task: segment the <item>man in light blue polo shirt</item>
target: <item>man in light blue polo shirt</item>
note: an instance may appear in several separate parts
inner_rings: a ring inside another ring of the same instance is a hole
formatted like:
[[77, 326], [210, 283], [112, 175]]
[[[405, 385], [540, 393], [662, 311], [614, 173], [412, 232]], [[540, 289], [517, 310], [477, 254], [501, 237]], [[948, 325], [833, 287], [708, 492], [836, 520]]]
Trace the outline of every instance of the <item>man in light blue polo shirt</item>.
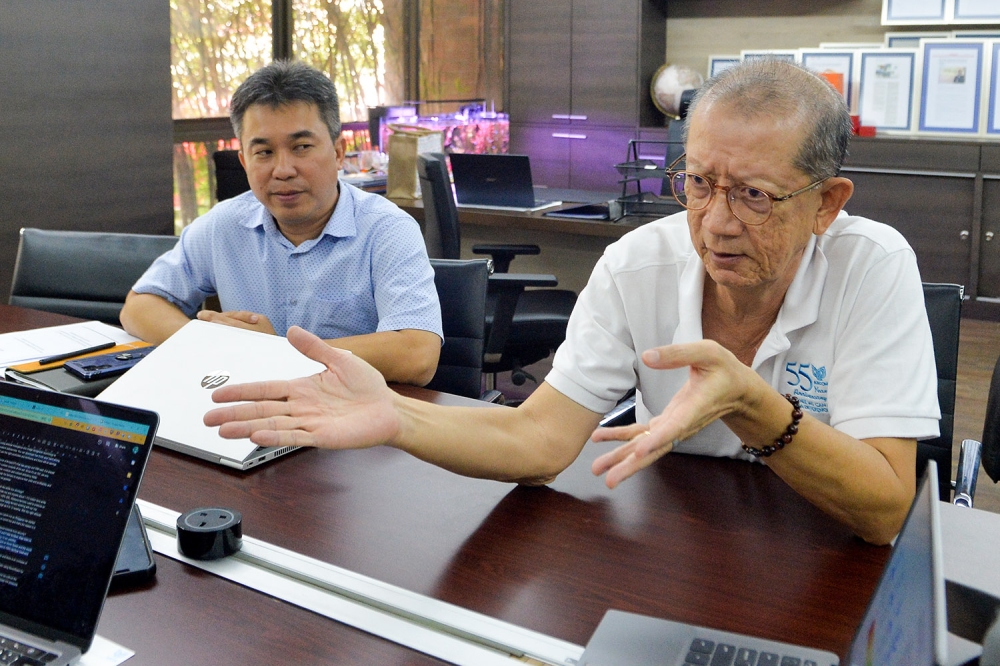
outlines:
[[[242, 145], [240, 154], [252, 191], [220, 203], [185, 229], [175, 249], [160, 257], [132, 288], [120, 318], [128, 333], [159, 344], [197, 314], [199, 319], [282, 336], [292, 324], [305, 328], [337, 347], [349, 350], [378, 368], [388, 381], [426, 384], [436, 371], [442, 337], [441, 316], [431, 269], [417, 222], [387, 200], [338, 181], [337, 173], [344, 160], [345, 144], [340, 134], [339, 109], [334, 85], [325, 75], [301, 63], [275, 62], [250, 76], [236, 91], [231, 102], [231, 120]], [[224, 312], [197, 311], [206, 297], [217, 295]]]

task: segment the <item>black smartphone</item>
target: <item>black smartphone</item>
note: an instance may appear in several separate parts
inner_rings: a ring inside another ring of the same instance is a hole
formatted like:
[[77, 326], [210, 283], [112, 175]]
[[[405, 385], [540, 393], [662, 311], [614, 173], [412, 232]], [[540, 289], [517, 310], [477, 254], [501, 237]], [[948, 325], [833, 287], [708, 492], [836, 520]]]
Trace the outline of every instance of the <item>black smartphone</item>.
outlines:
[[111, 584], [111, 589], [116, 590], [142, 584], [152, 579], [155, 574], [156, 566], [151, 546], [137, 505], [133, 505], [122, 544], [117, 558], [116, 567]]
[[122, 374], [141, 360], [156, 347], [143, 347], [140, 348], [67, 361], [64, 366], [67, 370], [82, 379], [90, 380]]

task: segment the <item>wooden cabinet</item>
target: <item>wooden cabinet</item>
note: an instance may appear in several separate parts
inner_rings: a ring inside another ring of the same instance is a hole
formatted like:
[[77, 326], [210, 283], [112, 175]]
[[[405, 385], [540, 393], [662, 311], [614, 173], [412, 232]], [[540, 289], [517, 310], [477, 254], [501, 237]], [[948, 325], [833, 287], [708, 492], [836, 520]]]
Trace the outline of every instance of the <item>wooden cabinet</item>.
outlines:
[[525, 154], [530, 156], [533, 184], [556, 188], [570, 188], [570, 142], [552, 136], [560, 131], [551, 125], [538, 125], [532, 124], [522, 125], [511, 123], [510, 132], [509, 152], [515, 154]]
[[1000, 173], [984, 174], [983, 186], [982, 233], [979, 239], [978, 296], [996, 299], [1000, 299]]
[[511, 152], [531, 155], [534, 182], [554, 187], [612, 190], [618, 187], [613, 165], [624, 158], [628, 143], [640, 125], [662, 125], [663, 117], [653, 105], [648, 91], [653, 74], [665, 59], [665, 0], [509, 0], [507, 27], [507, 110], [511, 117]]
[[855, 183], [855, 193], [845, 208], [852, 214], [862, 215], [895, 227], [904, 235], [916, 253], [922, 279], [929, 282], [951, 282], [964, 285], [968, 296], [976, 300], [974, 312], [988, 316], [1000, 316], [1000, 302], [989, 302], [1000, 297], [1000, 147], [984, 142], [909, 137], [865, 139], [854, 137], [843, 173]]
[[978, 263], [978, 292], [981, 297], [1000, 299], [1000, 145], [983, 145], [981, 163], [982, 177], [982, 207], [980, 228], [974, 238]]
[[[642, 67], [652, 64], [652, 53], [648, 62], [643, 62], [639, 47], [652, 45], [638, 44], [639, 35], [637, 29], [642, 18], [640, 10], [644, 3], [633, 0], [573, 0], [572, 53], [571, 91], [572, 95], [571, 120], [584, 119], [588, 125], [606, 125], [634, 127], [641, 122], [640, 107], [651, 107], [648, 82], [653, 72], [649, 72], [644, 86]], [[656, 59], [656, 66], [661, 65], [665, 57], [665, 35]]]
[[530, 155], [533, 181], [535, 185], [544, 185], [550, 187], [615, 192], [620, 189], [619, 176], [613, 167], [626, 159], [628, 142], [636, 136], [632, 128], [602, 128], [550, 125], [519, 125], [511, 124], [510, 153]]
[[848, 212], [867, 217], [891, 225], [902, 233], [916, 253], [922, 279], [927, 282], [945, 282], [969, 285], [970, 251], [970, 229], [974, 206], [975, 174], [959, 175], [945, 175], [937, 173], [888, 173], [845, 171], [844, 175], [854, 181], [856, 187], [854, 195], [846, 207]]
[[572, 0], [554, 0], [542, 2], [535, 0], [509, 0], [508, 5], [508, 30], [507, 49], [508, 59], [506, 71], [508, 91], [506, 109], [513, 122], [524, 123], [551, 122], [556, 118], [568, 119], [571, 107], [572, 59]]

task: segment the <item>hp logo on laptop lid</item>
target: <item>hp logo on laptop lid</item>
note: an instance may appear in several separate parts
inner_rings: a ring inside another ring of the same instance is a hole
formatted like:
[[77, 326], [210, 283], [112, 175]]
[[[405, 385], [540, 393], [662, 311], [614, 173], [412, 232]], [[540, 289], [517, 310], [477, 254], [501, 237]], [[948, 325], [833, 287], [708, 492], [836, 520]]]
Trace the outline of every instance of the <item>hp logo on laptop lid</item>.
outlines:
[[201, 386], [206, 389], [214, 389], [219, 387], [226, 383], [230, 378], [228, 371], [213, 371], [204, 377], [201, 381]]

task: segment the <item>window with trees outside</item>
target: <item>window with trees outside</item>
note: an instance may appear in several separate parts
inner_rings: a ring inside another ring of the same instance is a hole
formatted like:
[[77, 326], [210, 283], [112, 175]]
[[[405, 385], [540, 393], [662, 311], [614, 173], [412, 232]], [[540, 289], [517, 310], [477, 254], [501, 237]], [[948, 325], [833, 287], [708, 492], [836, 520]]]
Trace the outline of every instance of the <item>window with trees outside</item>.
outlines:
[[[367, 107], [420, 99], [427, 100], [481, 97], [502, 106], [502, 0], [170, 0], [174, 135], [175, 226], [178, 231], [214, 205], [215, 182], [210, 157], [213, 151], [239, 147], [227, 122], [230, 95], [249, 74], [271, 61], [281, 44], [291, 44], [285, 55], [301, 60], [328, 74], [337, 87], [349, 150], [363, 150], [367, 144]], [[286, 24], [271, 19], [290, 8], [292, 21], [284, 29], [290, 34], [275, 35], [273, 26]]]

